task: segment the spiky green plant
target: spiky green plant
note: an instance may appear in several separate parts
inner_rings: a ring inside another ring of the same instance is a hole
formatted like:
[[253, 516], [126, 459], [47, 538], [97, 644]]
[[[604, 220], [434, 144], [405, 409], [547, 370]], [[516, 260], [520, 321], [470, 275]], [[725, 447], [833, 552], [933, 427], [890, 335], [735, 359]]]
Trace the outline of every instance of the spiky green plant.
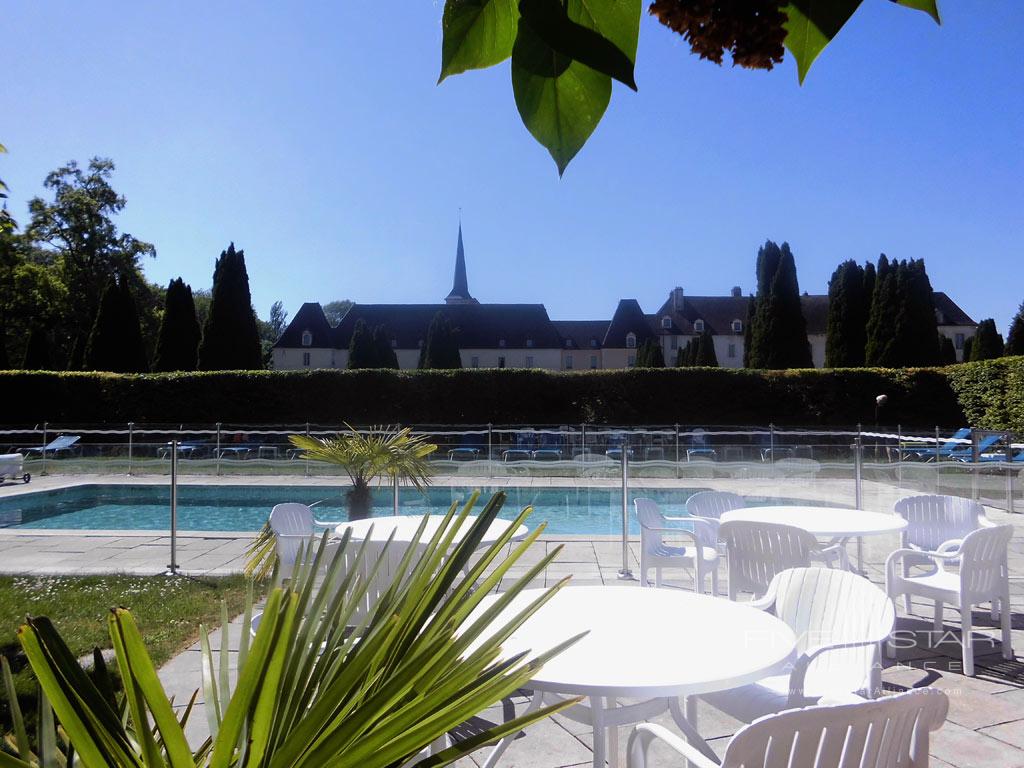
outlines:
[[[541, 524], [503, 559], [502, 552], [531, 510], [527, 507], [477, 559], [473, 557], [505, 499], [496, 493], [471, 525], [465, 521], [478, 499], [476, 493], [460, 512], [454, 503], [435, 534], [421, 547], [426, 517], [378, 602], [353, 629], [351, 621], [376, 573], [361, 567], [371, 550], [344, 537], [333, 554], [327, 533], [301, 558], [287, 586], [272, 588], [251, 642], [252, 600], [243, 615], [236, 685], [229, 684], [227, 642], [214, 654], [205, 629], [201, 630], [205, 708], [211, 736], [194, 750], [184, 736], [185, 717], [177, 718], [144, 647], [143, 638], [129, 611], [113, 609], [108, 622], [125, 694], [118, 702], [103, 675], [86, 675], [47, 618], [31, 618], [19, 629], [19, 639], [59, 725], [55, 725], [48, 708], [41, 722], [38, 746], [30, 746], [15, 704], [13, 729], [6, 742], [13, 755], [0, 753], [0, 768], [77, 765], [93, 768], [244, 768], [288, 766], [292, 768], [380, 768], [405, 764], [453, 728], [524, 686], [545, 661], [577, 638], [534, 656], [502, 656], [501, 644], [566, 582], [559, 582], [510, 620], [497, 618], [513, 599], [552, 562], [559, 548], [541, 558], [485, 611], [476, 610], [544, 529]], [[443, 766], [576, 701], [571, 700], [488, 729], [428, 757], [420, 766]], [[345, 568], [345, 551], [355, 550], [352, 566]]]
[[353, 486], [347, 495], [350, 520], [368, 517], [372, 504], [371, 481], [379, 477], [386, 477], [408, 483], [420, 490], [430, 483], [430, 468], [428, 457], [438, 448], [421, 436], [414, 436], [409, 428], [385, 427], [373, 427], [365, 432], [360, 432], [346, 424], [347, 431], [328, 438], [294, 435], [288, 437], [292, 444], [303, 451], [299, 458], [330, 463], [341, 467], [350, 478]]

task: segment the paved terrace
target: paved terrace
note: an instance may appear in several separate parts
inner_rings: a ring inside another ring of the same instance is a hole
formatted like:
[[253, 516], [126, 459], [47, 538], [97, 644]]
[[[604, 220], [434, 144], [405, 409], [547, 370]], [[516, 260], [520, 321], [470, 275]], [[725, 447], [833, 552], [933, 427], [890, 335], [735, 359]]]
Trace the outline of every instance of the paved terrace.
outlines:
[[[951, 705], [947, 723], [932, 739], [932, 765], [971, 768], [1024, 766], [1024, 519], [990, 509], [990, 517], [997, 522], [1012, 522], [1019, 529], [1010, 546], [1011, 600], [1014, 617], [1013, 639], [1017, 657], [1012, 663], [1001, 658], [997, 629], [985, 611], [975, 613], [976, 676], [970, 679], [960, 674], [960, 649], [955, 637], [958, 627], [947, 608], [946, 629], [951, 633], [934, 643], [929, 641], [931, 607], [922, 603], [915, 606], [915, 616], [900, 615], [898, 628], [919, 631], [919, 646], [888, 665], [882, 676], [889, 691], [930, 684], [948, 691]], [[0, 529], [0, 572], [41, 575], [108, 572], [161, 573], [168, 561], [169, 537], [160, 532], [24, 531]], [[533, 585], [549, 585], [568, 573], [576, 584], [637, 588], [637, 581], [620, 581], [621, 543], [612, 537], [556, 536], [544, 538], [509, 575], [514, 578], [548, 549], [560, 545], [564, 548], [557, 561]], [[557, 715], [528, 729], [506, 752], [500, 765], [524, 768], [554, 768], [591, 765], [591, 729]], [[178, 560], [184, 570], [199, 577], [239, 571], [251, 534], [220, 533], [184, 533], [178, 540]], [[163, 667], [161, 674], [169, 693], [182, 703], [201, 685], [198, 642]], [[720, 754], [739, 724], [701, 704], [698, 727]], [[868, 539], [865, 548], [867, 576], [882, 585], [884, 557], [899, 544], [894, 536]], [[86, 482], [111, 482], [111, 478], [44, 478], [34, 489]], [[879, 509], [907, 491], [877, 487], [871, 491]], [[683, 765], [660, 746], [651, 751], [653, 765]], [[204, 736], [205, 718], [200, 710], [190, 720], [190, 737], [197, 740]], [[805, 488], [800, 495], [808, 500], [829, 497], [828, 490]], [[484, 750], [461, 762], [462, 768], [472, 768], [484, 762]], [[481, 714], [482, 719], [496, 721], [502, 718], [501, 705]], [[638, 570], [637, 541], [630, 542], [630, 568]], [[238, 624], [228, 632], [229, 649], [237, 647]], [[688, 588], [691, 582], [684, 580], [669, 582], [677, 588]], [[625, 728], [620, 739], [620, 757], [624, 760]], [[526, 705], [526, 695], [512, 700], [518, 706]], [[725, 487], [747, 493], [731, 482]], [[281, 483], [281, 478], [265, 479], [265, 483]], [[237, 483], [238, 479], [222, 478], [220, 482]], [[27, 490], [9, 486], [4, 492]], [[201, 483], [217, 482], [214, 478], [202, 478]], [[515, 484], [524, 486], [523, 478], [515, 478]], [[219, 633], [212, 640], [219, 649]], [[452, 484], [466, 484], [463, 477]], [[638, 649], [623, 648], [625, 654]]]

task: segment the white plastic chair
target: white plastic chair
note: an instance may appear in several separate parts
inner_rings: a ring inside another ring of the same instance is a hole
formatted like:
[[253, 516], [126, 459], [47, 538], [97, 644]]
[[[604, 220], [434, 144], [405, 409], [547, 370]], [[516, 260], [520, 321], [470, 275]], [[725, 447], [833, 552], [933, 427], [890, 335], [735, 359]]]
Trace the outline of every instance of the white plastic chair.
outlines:
[[942, 727], [948, 711], [948, 697], [938, 689], [922, 688], [872, 701], [794, 709], [762, 718], [736, 732], [730, 741], [720, 764], [663, 726], [645, 723], [636, 727], [630, 737], [627, 748], [628, 768], [646, 768], [648, 748], [656, 740], [660, 741], [699, 768], [814, 768], [924, 768], [928, 767], [930, 733]]
[[[703, 593], [705, 576], [710, 574], [712, 594], [718, 595], [718, 556], [716, 528], [704, 519], [686, 516], [669, 518], [663, 515], [656, 503], [652, 499], [640, 498], [634, 501], [637, 518], [641, 527], [640, 578], [641, 586], [649, 586], [648, 573], [652, 567], [655, 571], [655, 587], [662, 587], [662, 569], [666, 567], [677, 567], [692, 568], [694, 572], [694, 590]], [[685, 546], [667, 545], [662, 538], [667, 535], [689, 539], [690, 543]]]
[[[935, 601], [934, 629], [941, 632], [945, 604], [950, 604], [960, 610], [962, 637], [961, 642], [964, 673], [971, 677], [974, 673], [972, 622], [972, 607], [987, 602], [992, 602], [992, 611], [996, 614], [997, 603], [1002, 606], [999, 612], [1003, 658], [1013, 659], [1009, 594], [1008, 545], [1013, 535], [1013, 525], [998, 525], [974, 530], [966, 535], [955, 550], [927, 552], [927, 556], [936, 564], [936, 570], [923, 575], [913, 576], [904, 575], [903, 558], [921, 554], [917, 549], [897, 549], [886, 560], [886, 590], [890, 597], [917, 595]], [[959, 560], [958, 572], [947, 571], [942, 564]], [[890, 646], [890, 657], [894, 649]]]
[[756, 599], [766, 593], [773, 578], [784, 570], [810, 566], [812, 554], [822, 554], [815, 536], [803, 529], [781, 524], [744, 521], [731, 521], [720, 524], [718, 537], [725, 543], [728, 561], [728, 596], [733, 601], [740, 592], [751, 592]]
[[764, 598], [750, 603], [754, 607], [771, 611], [792, 629], [797, 638], [796, 657], [790, 670], [735, 689], [702, 695], [705, 701], [734, 718], [747, 723], [768, 714], [853, 694], [874, 698], [881, 693], [880, 660], [882, 643], [891, 635], [895, 621], [895, 608], [886, 593], [866, 579], [848, 571], [818, 567], [787, 569], [774, 577]]
[[735, 493], [722, 491], [705, 491], [694, 494], [686, 502], [687, 513], [693, 517], [698, 517], [713, 522], [716, 533], [721, 516], [726, 512], [747, 507], [746, 502], [743, 497]]
[[320, 533], [315, 529], [336, 526], [336, 522], [316, 520], [310, 506], [300, 503], [290, 502], [274, 505], [269, 517], [269, 524], [275, 535], [276, 549], [283, 578], [288, 578], [291, 574], [301, 549], [309, 549], [311, 539], [315, 540]]

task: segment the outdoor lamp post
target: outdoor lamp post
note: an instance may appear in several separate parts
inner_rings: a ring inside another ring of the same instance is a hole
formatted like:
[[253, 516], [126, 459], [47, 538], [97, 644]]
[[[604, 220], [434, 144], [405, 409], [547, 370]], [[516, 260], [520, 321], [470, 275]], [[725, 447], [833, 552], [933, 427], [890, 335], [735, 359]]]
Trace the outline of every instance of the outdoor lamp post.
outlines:
[[883, 393], [876, 396], [875, 401], [875, 430], [876, 434], [875, 441], [875, 457], [877, 462], [879, 450], [879, 439], [877, 435], [879, 430], [880, 416], [881, 409], [886, 405], [888, 399], [887, 395]]

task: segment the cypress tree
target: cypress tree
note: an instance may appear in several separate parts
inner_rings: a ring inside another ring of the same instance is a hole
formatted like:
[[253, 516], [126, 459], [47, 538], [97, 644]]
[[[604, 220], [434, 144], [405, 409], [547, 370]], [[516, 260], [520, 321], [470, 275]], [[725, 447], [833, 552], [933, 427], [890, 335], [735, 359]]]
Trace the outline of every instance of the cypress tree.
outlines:
[[1, 319], [0, 322], [0, 370], [5, 370], [9, 368], [9, 360], [7, 350], [7, 339], [6, 328]]
[[664, 354], [661, 346], [655, 339], [648, 339], [638, 349], [636, 361], [636, 367], [657, 368], [665, 368]]
[[938, 339], [939, 347], [937, 362], [940, 365], [951, 365], [957, 363], [956, 352], [952, 339], [940, 334]]
[[962, 350], [962, 361], [967, 362], [971, 360], [972, 348], [974, 341], [974, 336], [965, 338]]
[[232, 242], [226, 251], [222, 252], [217, 260], [214, 273], [211, 303], [198, 352], [198, 366], [200, 370], [249, 370], [262, 368], [261, 348], [255, 313], [253, 309], [243, 250], [236, 251]]
[[423, 367], [429, 369], [458, 369], [462, 368], [457, 336], [448, 317], [442, 312], [438, 312], [434, 317], [429, 328], [423, 358]]
[[88, 370], [108, 371], [123, 373], [140, 373], [149, 371], [136, 303], [131, 291], [127, 275], [121, 275], [119, 280], [110, 279], [102, 295], [97, 315], [86, 346], [85, 360]]
[[377, 368], [377, 351], [374, 345], [373, 337], [365, 322], [361, 319], [356, 322], [350, 342], [348, 365], [348, 369]]
[[398, 369], [399, 365], [396, 353], [391, 343], [391, 336], [384, 325], [379, 325], [374, 328], [372, 337], [372, 341], [375, 353], [375, 359], [376, 367], [392, 369]]
[[1004, 346], [1003, 337], [998, 333], [994, 319], [983, 319], [978, 325], [970, 351], [970, 361], [978, 361], [1002, 357], [1004, 353]]
[[157, 372], [184, 371], [194, 371], [197, 365], [198, 348], [201, 338], [201, 329], [197, 319], [194, 298], [191, 288], [179, 277], [169, 283], [165, 297], [164, 312], [160, 326], [153, 368]]
[[780, 247], [770, 240], [759, 250], [757, 263], [758, 293], [751, 336], [750, 366], [756, 368], [779, 369], [813, 366], [801, 303], [794, 259], [787, 242]]
[[701, 335], [694, 343], [693, 358], [693, 365], [707, 367], [718, 367], [719, 365], [715, 350], [713, 337], [709, 330], [705, 330]]
[[928, 366], [937, 362], [937, 351], [933, 343], [938, 334], [932, 290], [923, 259], [913, 260], [900, 264], [900, 276], [897, 281], [899, 309], [897, 315], [896, 332], [899, 338], [897, 345], [901, 352], [901, 366]]
[[30, 332], [21, 366], [22, 370], [52, 370], [52, 364], [48, 334], [41, 326], [33, 325]]
[[755, 299], [753, 295], [748, 298], [747, 310], [744, 327], [744, 340], [743, 363], [744, 367], [750, 367], [750, 362], [752, 342], [752, 331], [754, 323], [755, 311]]
[[887, 256], [883, 253], [879, 258], [867, 327], [867, 339], [865, 353], [865, 361], [868, 366], [891, 366], [900, 365], [895, 360], [893, 345], [897, 310], [897, 292], [895, 268], [890, 266]]
[[866, 321], [864, 293], [865, 285], [864, 269], [850, 259], [839, 265], [831, 277], [829, 284], [829, 302], [826, 338], [825, 368], [850, 367], [863, 366], [866, 340]]
[[1009, 356], [1024, 355], [1024, 302], [1022, 302], [1016, 314], [1012, 320], [1009, 329], [1005, 349], [1005, 354]]

